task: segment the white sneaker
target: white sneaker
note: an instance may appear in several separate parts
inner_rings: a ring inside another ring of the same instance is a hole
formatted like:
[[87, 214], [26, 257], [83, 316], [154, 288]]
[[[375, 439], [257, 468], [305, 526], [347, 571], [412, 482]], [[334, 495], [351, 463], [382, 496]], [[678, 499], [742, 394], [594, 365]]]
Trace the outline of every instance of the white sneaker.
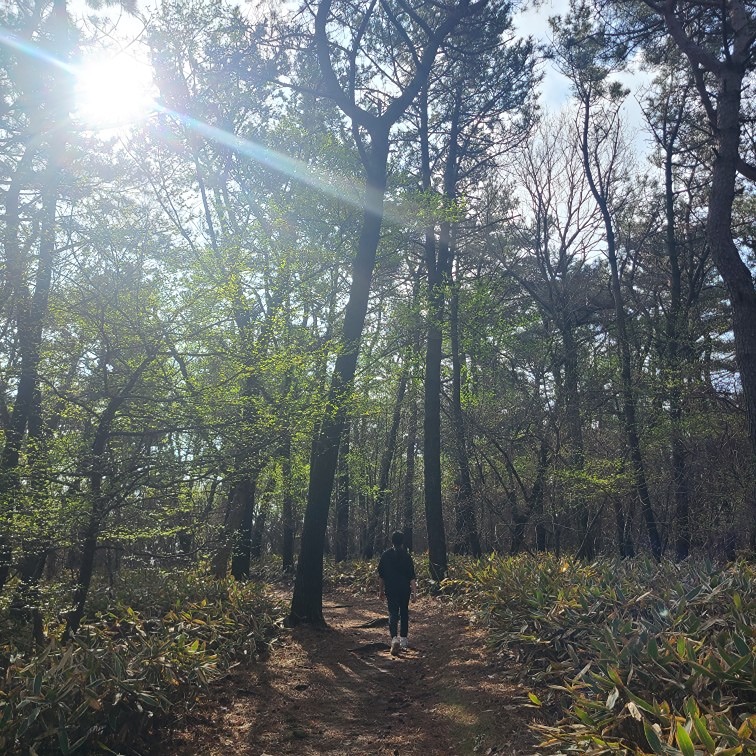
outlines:
[[399, 637], [392, 638], [390, 651], [391, 655], [395, 656], [399, 654], [400, 648], [400, 641]]
[[400, 646], [401, 650], [407, 650], [409, 646], [408, 645], [408, 638], [406, 637], [401, 637], [400, 640]]

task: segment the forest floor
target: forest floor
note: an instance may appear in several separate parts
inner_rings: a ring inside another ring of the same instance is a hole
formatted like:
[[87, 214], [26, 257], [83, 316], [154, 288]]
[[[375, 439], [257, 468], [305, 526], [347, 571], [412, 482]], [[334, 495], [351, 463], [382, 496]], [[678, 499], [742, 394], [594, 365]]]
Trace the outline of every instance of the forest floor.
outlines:
[[432, 756], [439, 754], [498, 756], [524, 756], [538, 753], [538, 736], [527, 728], [539, 712], [527, 706], [527, 689], [516, 682], [517, 670], [507, 657], [493, 657], [485, 647], [483, 631], [471, 624], [467, 615], [434, 598], [423, 597], [410, 605], [410, 649], [396, 657], [390, 656], [387, 626], [371, 627], [387, 616], [385, 604], [376, 597], [357, 596], [346, 592], [335, 592], [324, 596], [324, 615], [329, 627], [320, 630], [307, 626], [284, 629], [265, 659], [237, 668], [200, 699], [182, 725], [163, 735], [161, 747], [152, 752], [161, 756], [227, 755], [263, 756], [328, 754], [350, 756], [379, 754]]

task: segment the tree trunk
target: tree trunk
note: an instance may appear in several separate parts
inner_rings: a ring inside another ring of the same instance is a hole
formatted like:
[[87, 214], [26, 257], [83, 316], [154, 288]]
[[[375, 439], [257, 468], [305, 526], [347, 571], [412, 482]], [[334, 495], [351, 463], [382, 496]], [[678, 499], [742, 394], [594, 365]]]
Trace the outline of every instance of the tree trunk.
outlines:
[[[21, 259], [18, 241], [20, 176], [15, 175], [9, 188], [6, 207], [7, 217], [5, 240], [7, 267], [6, 276], [7, 288], [13, 297], [16, 311], [16, 336], [21, 357], [20, 374], [9, 425], [5, 433], [5, 441], [0, 458], [0, 499], [7, 507], [19, 485], [18, 469], [25, 436], [31, 423], [40, 424], [39, 364], [44, 321], [47, 315], [55, 245], [55, 221], [58, 187], [60, 179], [59, 157], [54, 154], [55, 148], [51, 147], [47, 168], [42, 181], [44, 189], [38, 260], [34, 291], [30, 292], [25, 277], [24, 265]], [[0, 541], [0, 591], [9, 577], [12, 560], [10, 539], [4, 536]], [[20, 172], [25, 162], [26, 154], [18, 170]], [[63, 150], [63, 145], [57, 145], [57, 149]]]
[[91, 445], [89, 462], [90, 470], [90, 492], [92, 504], [86, 529], [83, 536], [77, 584], [73, 602], [73, 608], [68, 615], [63, 638], [68, 641], [78, 629], [84, 613], [85, 605], [93, 573], [97, 543], [103, 520], [107, 514], [109, 498], [103, 489], [106, 471], [103, 466], [114, 421], [120, 408], [128, 399], [144, 372], [155, 358], [148, 355], [134, 371], [119, 392], [110, 398], [106, 407], [100, 417], [95, 435]]
[[252, 528], [256, 495], [257, 473], [245, 475], [235, 486], [236, 505], [241, 513], [240, 521], [233, 535], [233, 548], [231, 558], [231, 574], [238, 581], [249, 579], [251, 555]]
[[450, 329], [452, 364], [452, 416], [454, 427], [454, 445], [458, 476], [456, 514], [457, 543], [455, 547], [455, 552], [472, 555], [476, 559], [482, 556], [477, 526], [465, 429], [465, 421], [461, 401], [462, 361], [459, 342], [459, 282], [455, 282], [452, 286], [450, 306]]
[[241, 520], [241, 507], [237, 506], [236, 489], [232, 484], [226, 497], [225, 512], [218, 544], [212, 559], [212, 575], [217, 580], [222, 580], [227, 577], [229, 562], [233, 546], [233, 534], [238, 527]]
[[[17, 311], [17, 339], [21, 356], [21, 370], [10, 424], [5, 434], [5, 444], [0, 455], [0, 507], [6, 507], [18, 485], [18, 467], [24, 436], [37, 411], [36, 421], [41, 428], [39, 381], [38, 371], [44, 322], [47, 316], [55, 251], [56, 211], [62, 168], [65, 162], [68, 109], [70, 105], [71, 79], [65, 65], [51, 68], [49, 74], [52, 79], [40, 84], [39, 99], [33, 97], [32, 101], [43, 106], [28, 113], [30, 134], [5, 196], [5, 259], [6, 267], [3, 293], [13, 295]], [[25, 267], [21, 255], [19, 234], [20, 218], [20, 194], [34, 158], [40, 152], [46, 152], [46, 168], [41, 178], [43, 204], [34, 292], [30, 294], [25, 277]], [[54, 0], [49, 23], [51, 53], [64, 64], [70, 57], [69, 27], [66, 0]], [[10, 538], [0, 533], [0, 592], [9, 578], [12, 555]], [[44, 560], [48, 545], [41, 544], [37, 554], [26, 554], [23, 560]], [[45, 102], [42, 88], [56, 92], [55, 102]], [[46, 147], [41, 150], [35, 145], [48, 139]]]
[[[579, 388], [577, 350], [573, 325], [569, 313], [564, 313], [560, 330], [564, 349], [563, 359], [564, 371], [564, 402], [569, 440], [569, 460], [570, 468], [580, 479], [584, 469], [585, 461]], [[576, 555], [579, 559], [592, 560], [595, 555], [595, 542], [590, 526], [592, 515], [591, 508], [585, 500], [585, 495], [580, 492], [577, 507], [577, 512], [579, 544]], [[580, 488], [584, 487], [581, 479]]]
[[412, 552], [414, 547], [414, 529], [413, 525], [414, 519], [415, 464], [417, 441], [418, 410], [413, 380], [410, 392], [409, 407], [409, 416], [407, 426], [406, 453], [406, 467], [403, 498], [403, 530], [405, 547]]
[[[76, 591], [74, 595], [73, 608], [68, 614], [66, 628], [63, 635], [64, 642], [68, 641], [78, 629], [84, 614], [86, 599], [92, 578], [98, 537], [101, 525], [102, 509], [102, 501], [95, 498], [89, 524], [83, 538], [81, 550]], [[100, 496], [97, 492], [93, 490], [93, 496]]]
[[[21, 305], [18, 320], [18, 335], [22, 360], [21, 377], [12, 417], [11, 431], [0, 464], [0, 479], [11, 485], [11, 492], [18, 484], [17, 470], [24, 434], [28, 435], [27, 461], [30, 479], [25, 497], [34, 500], [45, 495], [40, 483], [41, 477], [37, 474], [44, 444], [43, 434], [42, 399], [38, 374], [44, 321], [47, 314], [55, 246], [55, 231], [59, 166], [52, 158], [46, 174], [45, 184], [48, 188], [44, 198], [39, 247], [39, 259], [34, 291], [28, 310]], [[18, 570], [21, 581], [18, 592], [13, 601], [15, 605], [30, 606], [31, 596], [36, 593], [34, 587], [42, 575], [50, 544], [46, 536], [33, 536], [23, 540]], [[0, 482], [0, 497], [4, 492], [4, 485]]]
[[[446, 542], [444, 525], [441, 480], [441, 445], [440, 441], [441, 427], [441, 368], [442, 354], [441, 309], [443, 305], [443, 297], [440, 285], [431, 284], [426, 352], [424, 391], [423, 459], [426, 524], [427, 525], [430, 575], [434, 581], [439, 582], [446, 576], [447, 568]], [[426, 239], [426, 249], [436, 246], [434, 235], [431, 229], [430, 237]]]
[[270, 506], [269, 490], [263, 496], [258, 508], [258, 512], [255, 518], [251, 534], [250, 557], [250, 561], [259, 561], [263, 555], [263, 544], [265, 532]]
[[339, 468], [338, 495], [336, 509], [336, 528], [334, 558], [337, 563], [347, 560], [349, 555], [349, 530], [350, 508], [350, 466], [349, 462], [350, 442], [350, 433], [351, 423], [346, 421], [339, 452]]
[[[441, 453], [441, 388], [442, 328], [444, 305], [444, 281], [443, 274], [447, 266], [450, 224], [442, 221], [441, 228], [446, 239], [436, 244], [435, 226], [431, 225], [426, 228], [424, 248], [428, 287], [428, 308], [424, 390], [424, 423], [423, 446], [424, 491], [430, 577], [438, 584], [447, 574], [447, 550], [443, 515]], [[430, 191], [432, 184], [429, 147], [430, 135], [428, 117], [428, 91], [424, 87], [420, 111], [421, 123], [421, 146], [422, 182], [424, 191]]]
[[541, 439], [536, 477], [531, 494], [531, 509], [535, 518], [536, 544], [536, 551], [541, 552], [546, 551], [547, 545], [547, 534], [545, 524], [544, 502], [545, 498], [545, 481], [548, 468], [548, 448], [545, 439]]
[[291, 623], [306, 622], [323, 625], [322, 602], [323, 551], [340, 440], [347, 415], [347, 406], [353, 381], [368, 302], [371, 282], [382, 222], [389, 142], [388, 130], [373, 135], [370, 161], [366, 167], [367, 173], [365, 207], [357, 253], [354, 261], [351, 286], [345, 312], [340, 347], [332, 375], [326, 410], [321, 421], [317, 437], [313, 440], [307, 501], [301, 541], [301, 546], [289, 619]]
[[672, 474], [674, 483], [675, 505], [676, 556], [679, 561], [688, 557], [691, 543], [690, 522], [690, 494], [688, 485], [687, 456], [682, 431], [683, 410], [682, 395], [681, 332], [684, 326], [684, 315], [682, 303], [682, 280], [675, 226], [675, 197], [673, 172], [675, 155], [674, 142], [678, 127], [674, 124], [669, 143], [664, 144], [666, 245], [670, 268], [670, 304], [667, 319], [667, 333], [666, 366], [668, 371], [671, 435]]
[[606, 235], [607, 253], [611, 275], [611, 290], [614, 302], [618, 349], [620, 358], [622, 405], [622, 413], [632, 465], [637, 496], [640, 501], [652, 554], [657, 561], [661, 559], [662, 547], [647, 482], [639, 437], [632, 371], [632, 364], [623, 297], [620, 281], [616, 250], [616, 241], [613, 221], [604, 188], [598, 187], [594, 178], [589, 150], [590, 95], [584, 101], [584, 114], [581, 139], [581, 146], [586, 177], [593, 195], [599, 207], [604, 223]]
[[291, 457], [292, 453], [291, 435], [287, 428], [283, 447], [282, 470], [283, 499], [282, 504], [282, 567], [284, 572], [289, 572], [293, 569], [294, 561], [294, 544], [296, 528], [295, 510], [292, 492], [292, 461]]
[[372, 559], [375, 551], [378, 526], [383, 524], [386, 514], [385, 500], [388, 493], [390, 471], [396, 449], [398, 434], [401, 418], [401, 411], [407, 384], [409, 364], [406, 360], [401, 371], [392, 416], [392, 420], [385, 448], [381, 460], [377, 493], [368, 524], [366, 541], [363, 555], [366, 560]]
[[314, 44], [324, 91], [350, 119], [366, 176], [364, 214], [336, 362], [333, 370], [327, 405], [317, 435], [313, 440], [309, 483], [300, 554], [289, 619], [290, 623], [306, 621], [323, 625], [322, 604], [323, 549], [340, 441], [347, 413], [347, 403], [352, 386], [367, 307], [384, 209], [390, 131], [427, 83], [441, 43], [457, 26], [465, 15], [486, 7], [484, 2], [471, 9], [470, 0], [461, 0], [445, 13], [439, 11], [436, 27], [420, 24], [426, 38], [414, 48], [412, 38], [405, 34], [402, 41], [409, 43], [414, 71], [407, 76], [396, 96], [387, 95], [387, 104], [379, 115], [362, 109], [355, 100], [355, 79], [358, 69], [372, 61], [359, 55], [363, 35], [370, 30], [371, 15], [376, 3], [369, 6], [355, 35], [355, 44], [349, 51], [339, 50], [339, 54], [348, 67], [351, 83], [345, 87], [334, 70], [331, 58], [332, 47], [327, 31], [332, 9], [331, 0], [320, 0], [315, 15]]
[[510, 555], [514, 556], [520, 553], [523, 547], [525, 540], [525, 531], [528, 520], [527, 515], [521, 511], [518, 505], [517, 496], [513, 482], [508, 497], [510, 502], [512, 514], [512, 538], [510, 548]]
[[[654, 3], [646, 0], [646, 4], [664, 20], [669, 35], [688, 59], [701, 101], [708, 116], [715, 143], [706, 227], [706, 237], [715, 265], [727, 288], [732, 309], [735, 352], [748, 420], [753, 469], [756, 469], [756, 290], [752, 273], [740, 254], [732, 232], [732, 211], [736, 188], [736, 178], [740, 169], [751, 179], [755, 178], [756, 168], [741, 163], [740, 151], [741, 129], [750, 114], [742, 108], [744, 82], [752, 66], [754, 51], [754, 17], [749, 4], [741, 1], [723, 3], [716, 12], [720, 27], [707, 30], [708, 38], [697, 39], [698, 27], [691, 33], [674, 2]], [[751, 547], [756, 549], [756, 475], [752, 477], [747, 503], [751, 515], [748, 519]], [[716, 98], [712, 97], [710, 83], [704, 79], [707, 72], [717, 81]]]
[[613, 239], [607, 243], [612, 282], [611, 286], [615, 304], [615, 315], [621, 368], [622, 412], [638, 498], [640, 502], [652, 554], [657, 561], [662, 558], [662, 545], [657, 526], [647, 482], [641, 449], [636, 412], [636, 405], [632, 375], [631, 357], [625, 319], [624, 303], [621, 292], [618, 267]]
[[[754, 470], [756, 470], [756, 290], [752, 273], [741, 258], [732, 233], [732, 208], [735, 196], [736, 175], [739, 156], [743, 75], [742, 70], [728, 67], [721, 76], [717, 112], [717, 148], [711, 179], [706, 234], [715, 264], [727, 288], [732, 308], [735, 354], [740, 373], [743, 395], [747, 414]], [[756, 481], [753, 482], [748, 502], [751, 513], [749, 520], [751, 545], [756, 548]]]

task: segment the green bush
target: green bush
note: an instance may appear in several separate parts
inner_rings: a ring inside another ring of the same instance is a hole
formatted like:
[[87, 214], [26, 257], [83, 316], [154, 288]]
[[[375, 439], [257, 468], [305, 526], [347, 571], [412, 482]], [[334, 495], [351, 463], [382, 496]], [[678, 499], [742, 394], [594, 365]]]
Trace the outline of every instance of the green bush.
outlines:
[[488, 627], [490, 642], [496, 650], [513, 654], [528, 681], [538, 690], [530, 695], [530, 705], [555, 707], [567, 714], [553, 725], [539, 726], [545, 737], [542, 748], [582, 754], [731, 754], [756, 752], [756, 674], [753, 618], [756, 614], [756, 583], [753, 565], [743, 561], [720, 570], [707, 563], [657, 564], [646, 560], [606, 561], [584, 564], [545, 555], [541, 557], [490, 558], [456, 575], [448, 584]]
[[54, 639], [38, 653], [6, 643], [0, 649], [7, 661], [0, 687], [0, 753], [72, 753], [79, 749], [91, 750], [132, 743], [148, 730], [156, 717], [177, 717], [203, 688], [240, 659], [250, 658], [268, 646], [282, 611], [256, 584], [211, 580], [195, 575], [148, 570], [127, 575], [113, 589], [94, 588], [90, 616], [72, 642], [64, 646]]

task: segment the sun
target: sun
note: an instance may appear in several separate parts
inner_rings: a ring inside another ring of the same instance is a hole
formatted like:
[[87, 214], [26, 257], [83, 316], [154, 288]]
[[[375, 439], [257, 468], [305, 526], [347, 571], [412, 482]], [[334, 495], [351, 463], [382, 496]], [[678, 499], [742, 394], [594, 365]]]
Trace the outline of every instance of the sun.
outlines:
[[87, 60], [77, 69], [76, 76], [74, 118], [84, 126], [96, 130], [118, 129], [140, 121], [155, 109], [155, 87], [150, 66], [124, 53], [109, 57], [94, 57]]

